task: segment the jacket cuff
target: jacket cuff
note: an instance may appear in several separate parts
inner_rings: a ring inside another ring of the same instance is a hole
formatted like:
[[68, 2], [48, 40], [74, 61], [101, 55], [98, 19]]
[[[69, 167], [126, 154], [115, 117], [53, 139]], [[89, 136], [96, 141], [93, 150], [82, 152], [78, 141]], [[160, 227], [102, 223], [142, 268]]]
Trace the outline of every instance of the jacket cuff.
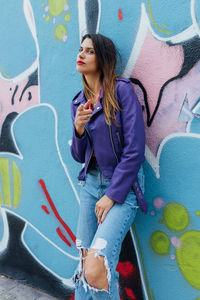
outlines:
[[82, 135], [79, 135], [74, 125], [74, 132], [76, 137], [78, 138], [82, 138], [85, 134], [85, 129]]
[[114, 201], [118, 203], [123, 204], [123, 202], [124, 204], [125, 198], [124, 201], [123, 201], [121, 197], [116, 197], [118, 196], [113, 194], [115, 193], [113, 193], [108, 189], [110, 188], [108, 188], [105, 194], [105, 195]]

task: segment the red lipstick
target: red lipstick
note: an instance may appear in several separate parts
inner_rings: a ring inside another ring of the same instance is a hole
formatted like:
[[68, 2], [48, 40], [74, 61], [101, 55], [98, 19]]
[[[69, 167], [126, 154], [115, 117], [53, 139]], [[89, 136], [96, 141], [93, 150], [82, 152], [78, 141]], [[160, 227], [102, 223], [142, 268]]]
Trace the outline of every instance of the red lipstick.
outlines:
[[85, 64], [85, 63], [81, 61], [77, 61], [78, 66], [79, 65], [81, 65]]

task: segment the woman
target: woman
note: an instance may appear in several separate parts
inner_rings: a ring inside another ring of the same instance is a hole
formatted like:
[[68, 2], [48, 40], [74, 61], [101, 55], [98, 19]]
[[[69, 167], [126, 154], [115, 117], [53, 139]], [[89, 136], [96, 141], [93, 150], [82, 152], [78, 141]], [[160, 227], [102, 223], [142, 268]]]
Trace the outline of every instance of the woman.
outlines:
[[74, 278], [76, 286], [75, 295], [76, 300], [100, 299], [104, 300], [111, 299], [116, 300], [120, 299], [117, 285], [118, 275], [116, 268], [118, 261], [122, 242], [134, 219], [139, 202], [142, 211], [147, 212], [147, 207], [139, 184], [142, 180], [142, 172], [141, 165], [144, 160], [145, 137], [142, 110], [129, 80], [116, 77], [116, 51], [113, 42], [102, 34], [88, 34], [83, 37], [77, 58], [77, 69], [82, 75], [84, 89], [73, 99], [71, 107], [74, 129], [71, 148], [72, 158], [81, 163], [85, 163], [78, 177], [82, 184], [80, 195], [80, 211], [77, 236], [77, 246], [80, 250], [81, 260]]

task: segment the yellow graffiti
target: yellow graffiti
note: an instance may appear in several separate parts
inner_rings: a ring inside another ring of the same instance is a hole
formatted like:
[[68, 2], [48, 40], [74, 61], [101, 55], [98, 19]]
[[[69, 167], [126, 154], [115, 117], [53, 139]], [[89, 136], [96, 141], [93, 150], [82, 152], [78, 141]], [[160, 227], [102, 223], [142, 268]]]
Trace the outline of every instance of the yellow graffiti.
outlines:
[[3, 203], [2, 194], [1, 189], [0, 187], [0, 207]]
[[0, 168], [1, 178], [3, 189], [4, 204], [7, 206], [11, 206], [11, 199], [10, 184], [9, 167], [9, 162], [7, 158], [1, 158], [0, 161]]
[[180, 236], [181, 247], [176, 249], [176, 254], [177, 262], [183, 275], [188, 282], [190, 284], [197, 289], [200, 290], [200, 231], [195, 230], [191, 230], [184, 233]]
[[18, 205], [20, 200], [21, 194], [21, 176], [18, 168], [15, 162], [12, 162], [13, 174], [13, 205], [15, 209]]
[[[147, 3], [150, 17], [153, 24], [158, 30], [164, 33], [169, 34], [170, 34], [170, 31], [163, 29], [158, 25], [157, 24], [154, 19], [153, 16], [150, 2]], [[167, 25], [163, 24], [163, 28], [164, 27]]]
[[49, 15], [45, 17], [45, 21], [48, 22], [49, 21], [51, 17]]
[[189, 219], [189, 214], [186, 208], [182, 204], [175, 202], [169, 202], [165, 207], [163, 212], [163, 216], [165, 224], [168, 228], [174, 231], [181, 231], [185, 229], [188, 226], [190, 218]]
[[170, 249], [170, 241], [168, 237], [164, 232], [160, 231], [154, 231], [150, 238], [150, 243], [152, 248], [154, 252], [160, 255], [165, 255], [169, 253]]
[[[18, 205], [20, 200], [21, 194], [21, 177], [20, 172], [15, 162], [12, 162], [12, 167], [11, 169], [10, 164], [8, 158], [0, 158], [0, 183], [1, 181], [0, 190], [0, 206], [3, 205], [7, 206], [12, 207], [12, 203], [14, 208], [17, 208]], [[12, 181], [13, 189], [13, 193], [11, 193], [11, 183]], [[13, 204], [12, 201], [12, 194], [13, 196]], [[12, 180], [11, 178], [12, 175]]]
[[154, 293], [152, 288], [151, 291], [153, 300], [155, 300], [155, 298]]
[[68, 13], [64, 15], [64, 18], [65, 22], [69, 22], [71, 17], [69, 13]]
[[62, 40], [67, 33], [67, 29], [65, 25], [61, 24], [58, 24], [55, 29], [54, 34], [57, 40]]
[[0, 69], [5, 77], [10, 78], [10, 76], [5, 72], [1, 66], [0, 64]]
[[65, 0], [49, 0], [48, 3], [49, 10], [50, 12], [53, 16], [57, 16], [61, 14], [64, 10], [64, 6], [66, 5], [67, 1]]

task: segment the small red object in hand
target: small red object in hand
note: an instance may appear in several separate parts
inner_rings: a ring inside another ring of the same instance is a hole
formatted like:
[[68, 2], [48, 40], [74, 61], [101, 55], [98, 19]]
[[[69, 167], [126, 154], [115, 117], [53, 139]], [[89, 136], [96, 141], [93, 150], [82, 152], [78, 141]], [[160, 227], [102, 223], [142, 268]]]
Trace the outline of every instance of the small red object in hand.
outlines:
[[93, 110], [93, 107], [91, 103], [89, 105], [89, 109]]

